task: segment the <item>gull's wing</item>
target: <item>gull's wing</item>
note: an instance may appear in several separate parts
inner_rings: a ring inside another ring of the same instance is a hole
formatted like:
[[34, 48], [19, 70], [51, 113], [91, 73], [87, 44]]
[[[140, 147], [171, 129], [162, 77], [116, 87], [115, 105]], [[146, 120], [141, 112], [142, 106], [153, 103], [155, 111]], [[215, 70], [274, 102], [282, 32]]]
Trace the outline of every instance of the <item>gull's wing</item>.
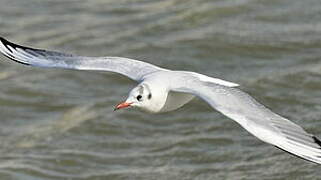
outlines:
[[19, 63], [27, 65], [42, 67], [64, 68], [69, 69], [87, 70], [91, 70], [108, 71], [118, 73], [126, 76], [132, 79], [137, 81], [141, 81], [144, 76], [151, 73], [165, 69], [160, 68], [151, 64], [136, 60], [126, 58], [118, 57], [91, 57], [75, 56], [75, 55], [32, 48], [26, 47], [12, 43], [1, 37], [0, 38], [0, 52], [7, 57]]
[[237, 122], [252, 134], [260, 139], [294, 155], [316, 163], [321, 164], [321, 142], [314, 136], [308, 133], [302, 128], [289, 120], [278, 115], [269, 110], [246, 93], [236, 88], [224, 86], [211, 82], [205, 82], [200, 80], [194, 76], [189, 76], [185, 74], [178, 80], [171, 84], [170, 90], [174, 91], [194, 94], [207, 102], [214, 108]]

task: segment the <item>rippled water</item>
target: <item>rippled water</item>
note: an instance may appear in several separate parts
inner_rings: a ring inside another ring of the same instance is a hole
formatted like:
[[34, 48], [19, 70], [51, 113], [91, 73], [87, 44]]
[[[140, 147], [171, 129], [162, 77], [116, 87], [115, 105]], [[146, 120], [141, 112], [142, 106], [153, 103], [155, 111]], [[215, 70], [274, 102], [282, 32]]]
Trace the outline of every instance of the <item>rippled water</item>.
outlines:
[[[122, 76], [108, 73], [34, 68], [16, 64], [1, 56], [0, 67], [0, 179], [40, 180], [45, 179], [194, 179], [316, 179], [321, 176], [320, 167], [292, 156], [258, 140], [234, 122], [213, 110], [201, 100], [195, 100], [177, 111], [158, 115], [151, 115], [133, 110], [113, 112], [114, 105], [125, 98], [135, 83]], [[241, 88], [249, 93], [276, 112], [303, 126], [307, 131], [321, 137], [321, 4], [319, 0], [286, 0], [282, 1], [236, 0], [232, 1], [188, 0], [124, 0], [58, 1], [42, 0], [0, 0], [0, 35], [25, 45], [91, 56], [123, 56], [146, 61], [166, 68], [196, 71], [242, 84]]]

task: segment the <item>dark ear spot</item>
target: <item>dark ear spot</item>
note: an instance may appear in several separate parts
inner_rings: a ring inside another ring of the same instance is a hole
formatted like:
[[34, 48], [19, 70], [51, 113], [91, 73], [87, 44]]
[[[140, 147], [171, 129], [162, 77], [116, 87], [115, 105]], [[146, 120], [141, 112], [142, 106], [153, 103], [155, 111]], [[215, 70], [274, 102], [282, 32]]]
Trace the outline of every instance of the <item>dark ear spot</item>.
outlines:
[[151, 99], [152, 98], [152, 94], [150, 94], [152, 93], [148, 94], [148, 99]]

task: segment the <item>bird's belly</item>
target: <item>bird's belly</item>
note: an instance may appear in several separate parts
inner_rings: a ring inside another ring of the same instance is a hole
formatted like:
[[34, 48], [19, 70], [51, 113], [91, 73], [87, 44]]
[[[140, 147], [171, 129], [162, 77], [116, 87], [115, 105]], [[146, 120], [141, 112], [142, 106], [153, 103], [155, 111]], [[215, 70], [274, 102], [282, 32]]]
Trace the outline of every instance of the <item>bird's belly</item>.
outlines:
[[190, 101], [194, 98], [194, 95], [186, 93], [176, 92], [172, 92], [171, 90], [168, 94], [165, 105], [164, 105], [160, 111], [161, 112], [166, 112], [170, 111], [175, 110], [181, 107]]

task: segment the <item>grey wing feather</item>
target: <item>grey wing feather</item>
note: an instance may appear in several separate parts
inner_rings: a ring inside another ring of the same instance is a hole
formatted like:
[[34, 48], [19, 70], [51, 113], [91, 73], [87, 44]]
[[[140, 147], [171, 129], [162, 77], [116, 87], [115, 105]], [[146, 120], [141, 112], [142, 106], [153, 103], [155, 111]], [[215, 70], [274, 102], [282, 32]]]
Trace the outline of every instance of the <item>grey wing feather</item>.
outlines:
[[132, 79], [137, 81], [141, 81], [144, 76], [157, 71], [166, 70], [151, 64], [136, 60], [126, 58], [118, 57], [92, 57], [76, 56], [71, 54], [63, 53], [32, 48], [19, 45], [12, 43], [1, 37], [0, 38], [0, 51], [2, 54], [15, 61], [22, 64], [41, 67], [65, 68], [68, 69], [91, 70], [108, 71], [118, 73], [126, 76]]
[[175, 83], [171, 84], [171, 90], [180, 92], [191, 93], [199, 97], [207, 102], [214, 108], [237, 122], [252, 134], [260, 139], [294, 155], [321, 165], [321, 141], [314, 136], [308, 133], [302, 128], [289, 120], [276, 114], [256, 101], [256, 100], [246, 93], [236, 88], [224, 86], [213, 83], [200, 81], [192, 77], [187, 78], [185, 75], [184, 79], [179, 81], [185, 83]]

